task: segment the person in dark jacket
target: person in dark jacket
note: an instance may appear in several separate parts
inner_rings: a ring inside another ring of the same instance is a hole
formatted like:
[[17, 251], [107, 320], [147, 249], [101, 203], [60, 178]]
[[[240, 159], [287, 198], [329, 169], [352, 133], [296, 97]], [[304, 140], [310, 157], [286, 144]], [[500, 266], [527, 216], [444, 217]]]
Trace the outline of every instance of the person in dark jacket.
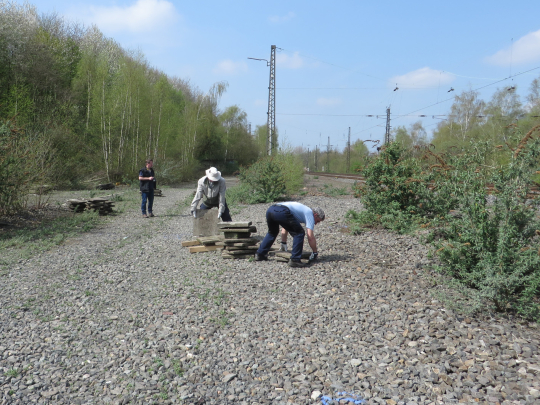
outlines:
[[229, 209], [227, 205], [225, 196], [226, 192], [226, 184], [224, 179], [219, 171], [214, 167], [212, 167], [206, 171], [206, 175], [199, 179], [195, 196], [191, 204], [191, 213], [194, 217], [198, 204], [201, 199], [204, 201], [200, 204], [200, 209], [205, 209], [218, 208], [218, 213], [217, 218], [222, 220], [224, 222], [228, 222], [232, 221]]
[[[153, 160], [149, 159], [150, 160], [146, 160], [146, 167], [140, 170], [139, 174], [140, 188], [142, 199], [141, 209], [143, 218], [154, 217], [153, 211], [154, 191], [156, 187], [156, 181], [154, 172], [153, 167]], [[148, 204], [148, 216], [147, 213], [147, 202]]]

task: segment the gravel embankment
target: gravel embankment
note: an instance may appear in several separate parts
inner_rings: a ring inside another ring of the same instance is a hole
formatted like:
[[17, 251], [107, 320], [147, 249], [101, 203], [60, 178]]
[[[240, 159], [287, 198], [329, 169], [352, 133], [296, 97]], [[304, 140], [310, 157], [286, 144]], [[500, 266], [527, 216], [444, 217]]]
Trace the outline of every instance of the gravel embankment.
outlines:
[[[316, 393], [336, 398], [336, 391], [363, 397], [368, 404], [445, 404], [458, 403], [540, 404], [540, 335], [537, 325], [484, 317], [463, 317], [446, 309], [429, 294], [428, 248], [410, 237], [375, 230], [356, 237], [343, 232], [344, 215], [348, 209], [360, 209], [360, 202], [354, 198], [305, 197], [300, 202], [325, 209], [328, 219], [315, 228], [321, 260], [305, 269], [291, 269], [284, 263], [223, 260], [218, 252], [191, 254], [180, 243], [191, 238], [193, 221], [186, 206], [179, 209], [177, 204], [195, 189], [189, 187], [167, 190], [165, 198], [155, 198], [155, 218], [142, 220], [137, 202], [123, 214], [109, 218], [101, 228], [67, 241], [64, 245], [20, 263], [0, 279], [0, 403], [5, 404], [100, 404], [104, 403], [291, 404], [323, 403]], [[233, 220], [251, 220], [257, 227], [260, 238], [266, 233], [265, 214], [267, 204], [243, 207]]]

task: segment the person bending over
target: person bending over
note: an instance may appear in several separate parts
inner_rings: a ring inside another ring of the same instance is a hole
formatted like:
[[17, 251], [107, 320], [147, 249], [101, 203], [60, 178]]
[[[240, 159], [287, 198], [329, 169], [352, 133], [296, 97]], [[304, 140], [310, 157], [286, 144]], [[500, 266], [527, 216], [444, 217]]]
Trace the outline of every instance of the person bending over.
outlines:
[[293, 238], [293, 246], [290, 259], [288, 263], [290, 267], [306, 267], [301, 261], [305, 233], [301, 224], [305, 224], [307, 231], [308, 242], [312, 250], [310, 257], [310, 262], [316, 260], [318, 255], [316, 239], [314, 233], [314, 226], [325, 219], [325, 213], [321, 208], [317, 207], [312, 209], [298, 202], [285, 202], [272, 205], [267, 209], [266, 216], [268, 227], [268, 232], [261, 244], [255, 255], [255, 261], [268, 260], [268, 253], [271, 247], [278, 235], [280, 226], [282, 227], [281, 238], [281, 250], [287, 251], [287, 235], [290, 233]]
[[226, 186], [225, 179], [221, 177], [221, 173], [214, 167], [212, 167], [205, 171], [206, 175], [199, 179], [195, 196], [191, 204], [191, 214], [196, 217], [195, 213], [199, 202], [202, 198], [203, 201], [200, 206], [200, 209], [210, 209], [218, 206], [218, 214], [217, 218], [225, 222], [231, 222], [232, 220], [229, 209], [227, 205], [225, 196], [226, 192]]

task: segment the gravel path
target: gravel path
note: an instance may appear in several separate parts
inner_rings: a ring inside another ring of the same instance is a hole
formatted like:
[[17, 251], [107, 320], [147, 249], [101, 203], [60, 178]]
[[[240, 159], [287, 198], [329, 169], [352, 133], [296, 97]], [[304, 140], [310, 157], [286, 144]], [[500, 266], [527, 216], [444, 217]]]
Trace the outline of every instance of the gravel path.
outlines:
[[[356, 237], [343, 232], [345, 211], [362, 208], [358, 200], [348, 197], [303, 197], [301, 203], [325, 208], [328, 219], [315, 228], [321, 260], [305, 269], [291, 269], [284, 263], [223, 260], [218, 252], [191, 254], [180, 243], [192, 237], [192, 221], [187, 206], [178, 204], [193, 192], [194, 184], [182, 188], [166, 189], [164, 198], [155, 198], [155, 218], [142, 220], [136, 198], [129, 210], [109, 219], [98, 229], [67, 241], [64, 245], [15, 265], [0, 281], [0, 403], [99, 404], [105, 403], [292, 404], [331, 403], [318, 394], [336, 399], [338, 391], [364, 398], [368, 404], [449, 404], [453, 403], [528, 404], [540, 403], [540, 333], [536, 325], [486, 317], [465, 318], [446, 309], [430, 295], [427, 248], [410, 237], [375, 230]], [[268, 205], [260, 204], [233, 211], [233, 220], [252, 220], [262, 238], [266, 232], [265, 211]]]

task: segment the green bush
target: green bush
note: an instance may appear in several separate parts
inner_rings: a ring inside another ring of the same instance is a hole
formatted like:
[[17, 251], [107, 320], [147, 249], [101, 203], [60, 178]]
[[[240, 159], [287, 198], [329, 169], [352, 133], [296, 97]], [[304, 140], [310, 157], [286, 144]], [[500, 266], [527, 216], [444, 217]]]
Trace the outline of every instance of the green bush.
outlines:
[[245, 186], [244, 190], [248, 190], [252, 194], [246, 202], [253, 203], [265, 203], [272, 202], [277, 200], [286, 193], [286, 187], [284, 169], [283, 165], [276, 159], [271, 156], [260, 159], [248, 168], [242, 168], [240, 172], [240, 181]]
[[231, 189], [227, 190], [227, 199], [232, 202], [241, 202], [251, 204], [273, 202], [285, 198], [286, 196], [295, 192], [303, 186], [303, 168], [300, 160], [291, 154], [286, 153], [275, 156], [265, 157], [260, 159], [252, 165], [248, 167], [242, 167], [240, 171], [240, 185]]
[[[417, 225], [433, 228], [426, 240], [432, 242], [441, 261], [439, 271], [452, 277], [452, 286], [459, 286], [479, 303], [488, 304], [498, 311], [511, 311], [529, 319], [540, 320], [540, 219], [537, 212], [538, 200], [532, 200], [528, 193], [540, 161], [540, 140], [532, 136], [540, 127], [536, 126], [521, 140], [514, 150], [500, 147], [494, 152], [494, 146], [488, 142], [471, 142], [467, 149], [456, 155], [436, 155], [425, 148], [423, 159], [413, 158], [395, 144], [391, 144], [363, 171], [367, 181], [363, 186], [355, 185], [355, 192], [362, 200], [366, 211], [346, 213], [353, 231], [360, 232], [366, 227], [376, 225], [400, 232], [412, 229]], [[496, 166], [492, 157], [496, 153], [500, 164]], [[488, 194], [488, 185], [492, 187], [493, 195]], [[491, 165], [486, 164], [489, 158]]]
[[[430, 219], [446, 215], [457, 203], [447, 182], [449, 166], [437, 156], [427, 150], [425, 162], [411, 157], [399, 144], [394, 142], [383, 148], [379, 156], [370, 162], [361, 173], [365, 176], [365, 184], [354, 183], [353, 191], [354, 195], [361, 198], [363, 205], [368, 214], [355, 214], [351, 212], [347, 216], [355, 228], [359, 229], [367, 225], [379, 225], [400, 232], [407, 232], [422, 224], [428, 223]], [[429, 158], [440, 159], [431, 168], [437, 170], [429, 170]]]
[[45, 176], [49, 166], [47, 160], [48, 151], [47, 144], [38, 139], [33, 139], [25, 135], [23, 130], [17, 127], [8, 120], [0, 124], [0, 167], [2, 167], [2, 174], [0, 177], [0, 215], [11, 213], [21, 209], [24, 205], [28, 190], [32, 183], [42, 181]]
[[291, 152], [282, 152], [274, 157], [274, 158], [281, 167], [283, 171], [283, 175], [285, 182], [286, 194], [290, 195], [295, 193], [303, 187], [304, 183], [304, 166], [302, 160], [296, 155]]
[[[540, 154], [540, 141], [531, 137], [530, 132], [522, 141], [515, 152], [508, 153], [510, 163], [489, 172], [481, 172], [473, 165], [475, 153], [469, 153], [455, 173], [455, 185], [458, 198], [460, 215], [454, 218], [449, 218], [445, 225], [435, 230], [434, 244], [442, 264], [441, 271], [453, 277], [461, 284], [477, 291], [480, 297], [493, 305], [497, 311], [514, 311], [529, 319], [540, 319], [540, 237], [540, 222], [536, 210], [537, 202], [531, 203], [526, 193], [532, 184], [532, 175], [537, 167]], [[490, 197], [487, 191], [487, 184], [492, 184], [494, 188], [494, 195]], [[471, 147], [471, 152], [479, 150]]]

